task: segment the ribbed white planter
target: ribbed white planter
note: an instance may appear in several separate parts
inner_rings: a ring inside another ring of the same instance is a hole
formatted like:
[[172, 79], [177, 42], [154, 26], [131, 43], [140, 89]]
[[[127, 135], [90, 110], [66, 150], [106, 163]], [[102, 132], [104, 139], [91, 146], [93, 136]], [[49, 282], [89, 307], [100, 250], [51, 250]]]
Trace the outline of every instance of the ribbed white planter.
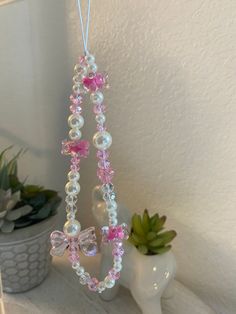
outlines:
[[51, 257], [49, 253], [50, 249], [49, 235], [54, 228], [56, 217], [55, 215], [46, 220], [34, 225], [14, 231], [10, 234], [0, 234], [0, 262], [3, 284], [3, 291], [10, 293], [14, 293], [26, 291], [40, 284], [44, 280], [48, 273], [51, 265]]

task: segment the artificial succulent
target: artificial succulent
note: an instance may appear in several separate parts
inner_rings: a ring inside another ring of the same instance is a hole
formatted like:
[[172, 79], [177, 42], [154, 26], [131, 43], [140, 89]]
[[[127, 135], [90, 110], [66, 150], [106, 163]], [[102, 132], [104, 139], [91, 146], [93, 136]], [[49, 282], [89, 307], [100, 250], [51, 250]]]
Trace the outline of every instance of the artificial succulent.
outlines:
[[173, 230], [167, 231], [163, 231], [166, 220], [166, 216], [160, 217], [157, 213], [150, 217], [147, 209], [145, 209], [143, 215], [135, 214], [132, 217], [130, 236], [128, 241], [134, 245], [139, 251], [141, 253], [145, 255], [151, 255], [162, 254], [170, 250], [171, 248], [170, 242], [176, 237], [177, 233]]
[[22, 228], [36, 223], [56, 214], [59, 205], [61, 200], [56, 191], [45, 189], [43, 187], [35, 185], [27, 185], [19, 180], [17, 173], [17, 158], [24, 152], [21, 149], [9, 162], [6, 158], [6, 153], [12, 147], [9, 147], [0, 154], [0, 231], [4, 233], [9, 233], [16, 229]]

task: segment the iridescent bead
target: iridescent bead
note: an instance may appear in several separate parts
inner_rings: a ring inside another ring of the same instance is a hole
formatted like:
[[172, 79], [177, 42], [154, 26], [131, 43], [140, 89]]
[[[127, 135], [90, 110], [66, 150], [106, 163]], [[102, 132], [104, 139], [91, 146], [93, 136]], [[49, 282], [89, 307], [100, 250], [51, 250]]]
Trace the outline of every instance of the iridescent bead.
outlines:
[[81, 229], [81, 225], [80, 224], [77, 220], [72, 220], [74, 221], [67, 221], [64, 225], [63, 230], [65, 234], [69, 237], [74, 237], [78, 236], [79, 233]]
[[113, 220], [117, 218], [117, 212], [115, 211], [113, 212], [109, 212], [108, 214], [109, 220]]
[[77, 128], [72, 128], [69, 132], [69, 136], [71, 140], [78, 140], [80, 139], [82, 135], [80, 130]]
[[114, 256], [114, 260], [113, 258], [114, 263], [121, 263], [122, 261], [122, 257], [120, 256]]
[[82, 274], [79, 280], [79, 281], [82, 285], [86, 285], [89, 281], [90, 280], [90, 276], [89, 273], [85, 272], [83, 275]]
[[74, 220], [75, 218], [75, 213], [73, 212], [69, 212], [66, 216], [67, 220]]
[[79, 276], [83, 275], [85, 272], [85, 271], [84, 267], [80, 266], [78, 268], [77, 266], [76, 274]]
[[108, 149], [111, 145], [112, 143], [112, 139], [111, 134], [106, 131], [102, 131], [104, 132], [99, 132], [95, 133], [94, 137], [93, 138], [93, 143], [95, 147], [99, 150], [104, 150]]
[[106, 120], [106, 118], [104, 114], [102, 113], [98, 115], [96, 115], [95, 119], [97, 123], [102, 124], [104, 124]]
[[109, 272], [109, 276], [115, 280], [118, 280], [120, 277], [120, 272], [117, 272], [113, 269], [112, 268]]
[[88, 71], [91, 72], [96, 73], [98, 68], [96, 64], [94, 62], [92, 65], [91, 63], [88, 67]]
[[109, 220], [109, 224], [113, 226], [116, 226], [118, 224], [118, 220], [115, 218], [110, 218]]
[[84, 65], [80, 64], [76, 64], [74, 68], [74, 70], [77, 74], [81, 75], [85, 75], [87, 71], [86, 67]]
[[97, 291], [97, 289], [99, 282], [96, 278], [91, 278], [88, 283], [88, 287], [90, 291]]
[[78, 128], [78, 129], [82, 128], [84, 124], [84, 120], [82, 116], [78, 114], [73, 114], [69, 116], [68, 121], [68, 125], [72, 128]]
[[124, 254], [124, 250], [123, 247], [119, 247], [121, 248], [116, 248], [112, 250], [112, 255], [115, 256], [119, 256], [119, 257], [123, 255]]
[[118, 206], [116, 202], [113, 200], [109, 201], [107, 204], [106, 202], [106, 207], [108, 212], [112, 212], [116, 211]]
[[102, 281], [98, 283], [98, 287], [97, 288], [99, 293], [102, 293], [106, 288], [105, 282], [103, 281]]
[[77, 208], [75, 204], [70, 205], [72, 204], [68, 204], [68, 206], [66, 206], [66, 212], [69, 213], [71, 212], [75, 214], [77, 212]]
[[76, 269], [75, 270], [80, 267], [80, 263], [78, 262], [74, 263], [72, 263], [72, 269]]
[[80, 175], [79, 172], [74, 171], [70, 171], [68, 174], [68, 180], [71, 181], [78, 181], [80, 179]]
[[106, 193], [112, 192], [114, 189], [114, 185], [111, 183], [106, 183], [108, 184], [103, 184], [101, 189], [102, 189], [103, 192]]
[[86, 62], [89, 64], [93, 64], [95, 61], [95, 57], [93, 55], [89, 54], [88, 53], [85, 57]]
[[115, 200], [116, 196], [117, 195], [113, 192], [109, 193], [104, 193], [103, 198], [106, 202], [109, 202], [111, 200]]
[[114, 287], [115, 284], [115, 280], [109, 276], [107, 276], [107, 278], [106, 276], [104, 280], [106, 288], [110, 288]]
[[95, 92], [90, 95], [90, 99], [92, 103], [97, 104], [101, 104], [103, 102], [104, 98], [103, 94], [99, 91], [98, 91], [96, 92]]
[[74, 181], [70, 181], [66, 184], [65, 188], [65, 192], [69, 195], [73, 195], [71, 196], [78, 194], [80, 191], [80, 187], [79, 183], [78, 183]]
[[122, 268], [122, 264], [120, 263], [114, 263], [113, 267], [116, 272], [120, 272]]
[[65, 200], [67, 204], [72, 205], [76, 204], [77, 200], [77, 197], [72, 195], [67, 195], [65, 199]]

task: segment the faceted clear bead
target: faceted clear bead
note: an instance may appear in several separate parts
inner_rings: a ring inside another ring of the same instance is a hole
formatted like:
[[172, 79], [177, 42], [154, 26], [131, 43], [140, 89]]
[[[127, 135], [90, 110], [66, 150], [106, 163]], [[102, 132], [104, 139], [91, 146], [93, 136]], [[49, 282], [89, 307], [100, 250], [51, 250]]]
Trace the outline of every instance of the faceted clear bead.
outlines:
[[122, 268], [122, 264], [120, 263], [114, 263], [113, 267], [116, 272], [120, 272]]
[[65, 192], [69, 195], [73, 195], [71, 196], [78, 194], [80, 191], [80, 187], [79, 183], [78, 183], [74, 181], [70, 181], [66, 184], [65, 188]]
[[99, 150], [105, 150], [109, 148], [111, 146], [112, 142], [112, 138], [110, 134], [106, 131], [101, 131], [103, 132], [99, 132], [95, 133], [95, 134], [93, 138], [93, 143], [95, 147]]
[[116, 202], [113, 200], [111, 202], [110, 200], [107, 204], [106, 202], [107, 210], [108, 212], [112, 212], [116, 211], [118, 206]]
[[112, 220], [117, 218], [117, 214], [115, 210], [114, 212], [110, 212], [108, 213], [109, 219], [113, 219]]
[[90, 276], [89, 273], [86, 272], [82, 275], [81, 276], [79, 280], [82, 285], [86, 285], [89, 281], [90, 280]]
[[97, 288], [99, 293], [102, 293], [106, 288], [105, 282], [103, 281], [99, 282], [99, 283]]
[[77, 220], [72, 220], [74, 221], [67, 221], [64, 225], [63, 230], [65, 234], [69, 237], [74, 237], [78, 236], [79, 233], [81, 229], [81, 225], [80, 224]]
[[122, 257], [120, 256], [115, 256], [113, 260], [114, 260], [114, 263], [122, 263]]
[[115, 284], [115, 280], [109, 276], [107, 276], [107, 278], [106, 276], [104, 280], [106, 288], [110, 288], [114, 287]]
[[77, 200], [77, 197], [72, 195], [67, 195], [65, 199], [65, 200], [67, 204], [72, 205], [76, 204]]
[[114, 185], [111, 183], [106, 183], [108, 184], [103, 184], [102, 186], [102, 190], [104, 193], [108, 193], [113, 191], [114, 189]]
[[78, 140], [80, 139], [82, 135], [80, 130], [78, 129], [80, 128], [72, 128], [69, 132], [69, 136], [71, 140]]
[[75, 113], [75, 114], [70, 115], [68, 119], [68, 125], [72, 128], [77, 128], [79, 129], [83, 127], [84, 123], [84, 118], [80, 115]]
[[72, 263], [72, 268], [74, 269], [78, 269], [76, 268], [80, 267], [80, 263], [78, 262], [74, 262], [76, 263]]
[[84, 274], [85, 272], [85, 271], [84, 267], [81, 266], [77, 268], [76, 273], [79, 277], [80, 276]]
[[91, 63], [88, 67], [88, 71], [91, 72], [96, 73], [98, 68], [96, 64], [94, 62], [92, 65]]
[[71, 181], [78, 181], [80, 179], [80, 175], [79, 172], [74, 171], [70, 171], [68, 174], [68, 180]]
[[96, 115], [96, 117], [95, 118], [97, 123], [102, 124], [104, 124], [106, 120], [106, 119], [105, 115], [101, 113], [102, 114]]
[[115, 226], [118, 224], [118, 220], [116, 218], [113, 218], [109, 219], [109, 221], [110, 225]]
[[71, 212], [70, 212], [66, 215], [68, 221], [69, 220], [74, 220], [75, 218], [75, 213]]
[[93, 64], [95, 61], [95, 57], [93, 55], [89, 54], [88, 53], [85, 57], [86, 62], [89, 64]]
[[90, 97], [92, 103], [95, 104], [101, 104], [103, 102], [104, 98], [103, 94], [99, 91], [96, 92], [91, 94]]
[[74, 70], [77, 74], [82, 75], [86, 75], [87, 70], [85, 66], [80, 64], [76, 64], [74, 68]]

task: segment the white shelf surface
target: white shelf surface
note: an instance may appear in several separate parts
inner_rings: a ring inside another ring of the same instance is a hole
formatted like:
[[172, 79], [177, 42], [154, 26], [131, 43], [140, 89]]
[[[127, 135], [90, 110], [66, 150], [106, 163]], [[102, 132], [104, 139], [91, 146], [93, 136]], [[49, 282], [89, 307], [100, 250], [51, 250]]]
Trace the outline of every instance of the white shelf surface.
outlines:
[[[31, 314], [109, 314], [107, 313], [116, 314], [142, 314], [128, 290], [120, 288], [119, 293], [115, 299], [110, 302], [106, 302], [100, 299], [98, 294], [88, 291], [88, 289], [80, 285], [77, 277], [66, 257], [61, 258], [54, 258], [52, 268], [48, 276], [42, 284], [28, 292], [17, 294], [4, 294], [4, 301], [8, 303], [8, 307], [12, 304], [18, 304], [24, 306]], [[85, 265], [87, 270], [96, 276], [99, 268], [100, 256], [99, 256], [89, 258], [81, 257], [81, 264]], [[16, 314], [22, 314], [25, 312], [19, 310]]]

